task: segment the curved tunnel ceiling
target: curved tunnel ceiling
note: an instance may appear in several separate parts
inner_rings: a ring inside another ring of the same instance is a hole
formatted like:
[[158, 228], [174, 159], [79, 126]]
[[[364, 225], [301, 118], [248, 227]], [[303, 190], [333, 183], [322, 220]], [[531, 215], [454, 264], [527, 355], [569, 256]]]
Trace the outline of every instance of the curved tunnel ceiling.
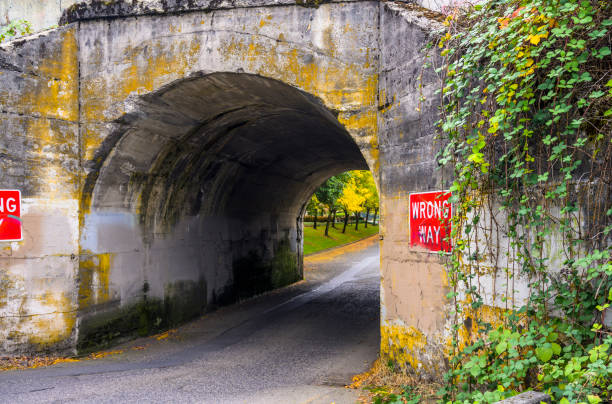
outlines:
[[316, 98], [284, 83], [254, 75], [230, 73], [215, 73], [185, 79], [171, 84], [154, 93], [131, 100], [130, 112], [121, 119], [114, 137], [118, 139], [107, 156], [97, 176], [92, 200], [93, 208], [100, 210], [121, 210], [138, 211], [146, 222], [172, 221], [185, 214], [249, 216], [250, 212], [265, 210], [272, 213], [298, 213], [305, 200], [329, 176], [351, 169], [368, 169], [367, 165], [356, 143], [331, 112]]

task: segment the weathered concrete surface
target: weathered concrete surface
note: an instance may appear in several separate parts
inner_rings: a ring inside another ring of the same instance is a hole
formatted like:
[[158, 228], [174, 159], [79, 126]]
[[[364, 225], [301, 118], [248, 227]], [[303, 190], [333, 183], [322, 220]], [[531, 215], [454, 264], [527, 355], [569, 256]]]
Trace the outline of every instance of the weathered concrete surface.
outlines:
[[[184, 12], [183, 8], [144, 12], [153, 2], [139, 2], [111, 2], [75, 7], [65, 14], [68, 26], [9, 44], [0, 50], [3, 133], [1, 186], [23, 189], [30, 210], [25, 213], [27, 238], [3, 252], [0, 317], [7, 324], [0, 345], [4, 353], [36, 349], [87, 349], [124, 335], [149, 332], [194, 317], [212, 304], [221, 304], [298, 280], [302, 274], [301, 218], [307, 197], [328, 177], [348, 169], [371, 168], [379, 185], [382, 208], [382, 353], [404, 364], [435, 373], [443, 363], [446, 280], [438, 257], [411, 250], [408, 244], [408, 192], [444, 188], [444, 177], [435, 170], [433, 132], [436, 111], [433, 95], [437, 83], [420, 50], [437, 24], [414, 6], [370, 1], [299, 5], [207, 3]], [[36, 315], [52, 317], [50, 331], [37, 341]], [[37, 284], [23, 280], [31, 275], [54, 280]], [[38, 229], [34, 225], [34, 212], [44, 216]], [[47, 301], [48, 307], [26, 305], [28, 301]], [[63, 300], [45, 298], [61, 291]], [[176, 8], [196, 4], [175, 2]]]
[[22, 350], [28, 347], [63, 349], [74, 347], [76, 334], [76, 284], [79, 229], [78, 223], [79, 189], [79, 161], [78, 122], [79, 116], [78, 83], [77, 30], [74, 25], [48, 33], [41, 37], [14, 43], [4, 48], [0, 55], [0, 105], [0, 175], [2, 188], [21, 188], [23, 197], [24, 242], [5, 244], [0, 246], [0, 338], [2, 349], [9, 352]]

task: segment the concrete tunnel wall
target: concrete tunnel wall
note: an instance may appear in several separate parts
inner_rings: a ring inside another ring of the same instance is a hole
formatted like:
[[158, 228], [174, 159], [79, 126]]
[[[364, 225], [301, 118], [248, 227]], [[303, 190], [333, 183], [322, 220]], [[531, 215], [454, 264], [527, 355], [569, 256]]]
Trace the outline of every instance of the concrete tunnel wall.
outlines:
[[[281, 82], [243, 73], [214, 73], [180, 80], [138, 100], [136, 111], [123, 116], [118, 127], [105, 141], [109, 148], [102, 165], [86, 178], [85, 189], [91, 193], [91, 207], [85, 218], [81, 240], [81, 260], [87, 254], [86, 262], [108, 262], [109, 268], [81, 264], [80, 275], [81, 340], [89, 343], [100, 339], [107, 328], [101, 321], [117, 321], [116, 314], [124, 316], [131, 302], [138, 311], [145, 294], [152, 315], [173, 325], [199, 314], [211, 303], [227, 303], [291, 283], [302, 278], [302, 252], [301, 219], [305, 202], [319, 185], [330, 176], [349, 169], [367, 169], [367, 164], [353, 139], [319, 100]], [[123, 306], [122, 310], [115, 314], [113, 307]], [[103, 286], [99, 280], [108, 275]], [[108, 289], [95, 293], [101, 286]]]
[[[413, 6], [365, 1], [329, 3], [314, 7], [260, 4], [230, 9], [199, 8], [168, 14], [124, 8], [125, 15], [110, 15], [111, 9], [74, 9], [80, 13], [65, 15], [69, 25], [8, 44], [0, 49], [0, 99], [2, 103], [0, 145], [2, 186], [23, 189], [25, 241], [3, 247], [0, 259], [0, 346], [3, 352], [42, 350], [74, 350], [78, 343], [94, 345], [125, 325], [121, 318], [141, 320], [145, 300], [144, 318], [161, 310], [165, 322], [172, 313], [195, 314], [208, 303], [241, 296], [234, 280], [236, 267], [258, 267], [267, 288], [291, 281], [301, 275], [301, 209], [312, 191], [327, 177], [347, 169], [371, 168], [381, 193], [382, 353], [399, 363], [435, 372], [442, 362], [445, 337], [445, 277], [437, 256], [411, 250], [408, 244], [408, 192], [443, 188], [443, 175], [435, 169], [433, 134], [436, 79], [420, 50], [437, 24]], [[272, 273], [290, 263], [293, 269], [286, 278]]]

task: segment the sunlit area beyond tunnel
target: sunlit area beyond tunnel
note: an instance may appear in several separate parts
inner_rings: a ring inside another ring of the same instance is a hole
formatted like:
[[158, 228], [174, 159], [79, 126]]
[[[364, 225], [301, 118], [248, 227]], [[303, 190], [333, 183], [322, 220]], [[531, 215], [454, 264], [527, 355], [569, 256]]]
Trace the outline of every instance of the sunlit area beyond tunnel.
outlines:
[[342, 173], [334, 176], [325, 181], [310, 198], [306, 207], [306, 215], [304, 219], [304, 254], [307, 255], [344, 245], [378, 234], [379, 197], [374, 179], [370, 171], [364, 170], [356, 170]]

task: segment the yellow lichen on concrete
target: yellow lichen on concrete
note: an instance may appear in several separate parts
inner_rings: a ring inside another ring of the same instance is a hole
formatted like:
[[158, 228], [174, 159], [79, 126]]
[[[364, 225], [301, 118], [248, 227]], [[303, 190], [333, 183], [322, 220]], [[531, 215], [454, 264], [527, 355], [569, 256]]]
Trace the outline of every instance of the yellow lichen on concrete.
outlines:
[[352, 64], [340, 65], [330, 63], [318, 65], [312, 61], [304, 63], [308, 59], [305, 54], [301, 54], [296, 48], [285, 53], [286, 61], [286, 68], [281, 71], [285, 73], [280, 77], [283, 81], [293, 84], [302, 89], [321, 98], [329, 106], [335, 109], [346, 107], [363, 108], [376, 105], [376, 94], [378, 90], [378, 74], [364, 74], [364, 67]]
[[7, 305], [9, 297], [9, 290], [14, 288], [15, 282], [7, 271], [0, 269], [0, 309]]
[[412, 368], [413, 369], [418, 369], [422, 367], [423, 363], [419, 358], [425, 354], [425, 348], [427, 344], [427, 339], [423, 333], [413, 327], [394, 324], [390, 325], [383, 324], [381, 327], [381, 349], [380, 347], [381, 356], [387, 360], [391, 360], [395, 364], [404, 369]]
[[[37, 116], [53, 118], [73, 122], [78, 121], [78, 62], [77, 55], [78, 49], [75, 34], [75, 28], [71, 28], [61, 31], [61, 48], [58, 54], [51, 55], [40, 60], [37, 72], [38, 78], [21, 93], [12, 93], [0, 99], [0, 104], [16, 106], [25, 114], [31, 114]], [[23, 73], [25, 80], [28, 73]]]
[[56, 344], [64, 342], [70, 338], [74, 333], [76, 321], [76, 312], [70, 292], [55, 290], [49, 287], [44, 292], [37, 292], [45, 289], [35, 285], [46, 283], [44, 279], [38, 278], [26, 278], [17, 274], [3, 271], [0, 276], [0, 337], [6, 341], [11, 341], [16, 344], [27, 343], [33, 346], [38, 350], [46, 350]]
[[[233, 39], [224, 44], [224, 54], [227, 62], [234, 60], [246, 62], [246, 68], [250, 71], [288, 83], [320, 98], [329, 108], [340, 111], [338, 119], [354, 137], [364, 151], [367, 162], [376, 174], [379, 170], [378, 131], [378, 114], [377, 110], [378, 96], [378, 73], [368, 73], [371, 63], [368, 50], [365, 64], [339, 63], [331, 58], [331, 54], [317, 61], [316, 56], [301, 49], [293, 48], [282, 42], [269, 43], [247, 38]], [[332, 52], [334, 44], [329, 41], [327, 51]]]
[[319, 97], [329, 106], [335, 109], [350, 106], [361, 108], [368, 106], [375, 106], [377, 101], [378, 81], [378, 75], [364, 73], [366, 67], [354, 64], [334, 63], [328, 60], [316, 61], [312, 53], [289, 47], [284, 43], [267, 44], [246, 38], [234, 38], [223, 45], [226, 62], [234, 59], [247, 62], [246, 68], [264, 76], [273, 78], [293, 85], [307, 92]]
[[41, 119], [29, 119], [24, 122], [28, 132], [27, 136], [33, 140], [32, 145], [29, 151], [31, 156], [36, 162], [32, 167], [32, 174], [36, 179], [39, 185], [38, 192], [46, 197], [55, 199], [78, 198], [79, 178], [76, 165], [78, 161], [78, 140], [76, 127], [70, 128], [63, 123], [55, 120]]
[[32, 316], [30, 324], [34, 331], [28, 334], [29, 343], [36, 345], [41, 349], [66, 340], [73, 334], [76, 321], [76, 313], [72, 303], [71, 297], [65, 292], [59, 293], [47, 292], [38, 299], [38, 303], [49, 311], [49, 314], [43, 314]]
[[47, 46], [38, 49], [39, 57], [32, 66], [33, 72], [25, 71], [16, 73], [20, 78], [15, 78], [13, 91], [0, 91], [0, 103], [9, 109], [19, 113], [18, 117], [5, 118], [20, 128], [15, 135], [24, 137], [24, 145], [27, 149], [27, 160], [24, 164], [26, 171], [26, 180], [37, 184], [36, 192], [46, 198], [77, 198], [79, 178], [77, 174], [78, 150], [77, 123], [79, 116], [78, 87], [78, 51], [75, 27], [57, 30], [51, 34]]
[[[155, 90], [172, 81], [186, 76], [189, 68], [194, 64], [200, 52], [200, 42], [193, 37], [188, 40], [176, 41], [166, 46], [160, 43], [147, 43], [136, 46], [130, 46], [126, 48], [121, 61], [115, 63], [122, 68], [119, 78], [106, 79], [102, 76], [84, 79], [82, 85], [82, 97], [84, 101], [82, 109], [83, 118], [89, 124], [107, 122], [117, 118], [124, 112], [122, 104], [130, 95], [141, 95]], [[91, 159], [106, 135], [106, 131], [97, 131], [94, 126], [83, 130], [83, 136], [82, 140], [84, 157], [87, 160]]]
[[79, 266], [79, 276], [80, 280], [79, 287], [79, 297], [78, 301], [79, 309], [83, 309], [94, 305], [106, 302], [111, 299], [110, 288], [110, 271], [112, 263], [113, 255], [109, 253], [104, 254], [82, 254]]
[[[483, 322], [491, 324], [494, 329], [505, 324], [505, 318], [511, 311], [489, 305], [483, 305], [474, 310], [468, 300], [461, 303], [462, 311], [460, 320], [463, 324], [457, 331], [456, 335], [457, 341], [457, 349], [462, 350], [467, 346], [483, 338], [483, 336], [479, 329], [478, 322]], [[453, 339], [451, 335], [446, 342], [446, 351], [449, 356], [452, 352], [452, 345]]]
[[271, 20], [272, 20], [272, 16], [270, 15], [265, 16], [267, 17], [261, 18], [259, 25], [260, 28], [264, 27], [266, 25], [270, 24]]
[[188, 69], [194, 62], [200, 51], [200, 43], [194, 37], [189, 40], [177, 41], [168, 46], [158, 43], [153, 44], [149, 43], [126, 47], [123, 55], [123, 59], [115, 64], [123, 69], [118, 80], [106, 80], [100, 77], [93, 79], [84, 79], [82, 87], [82, 98], [87, 101], [83, 106], [83, 118], [89, 122], [104, 122], [120, 116], [122, 112], [120, 107], [115, 111], [108, 110], [114, 103], [123, 102], [129, 95], [134, 94], [138, 95], [150, 92], [173, 80], [185, 77]]
[[378, 136], [378, 112], [374, 109], [369, 109], [350, 115], [340, 114], [338, 118], [339, 120], [349, 132], [360, 139], [364, 140], [368, 143], [369, 147], [367, 151], [366, 159], [370, 167], [374, 173], [379, 173], [379, 159]]

